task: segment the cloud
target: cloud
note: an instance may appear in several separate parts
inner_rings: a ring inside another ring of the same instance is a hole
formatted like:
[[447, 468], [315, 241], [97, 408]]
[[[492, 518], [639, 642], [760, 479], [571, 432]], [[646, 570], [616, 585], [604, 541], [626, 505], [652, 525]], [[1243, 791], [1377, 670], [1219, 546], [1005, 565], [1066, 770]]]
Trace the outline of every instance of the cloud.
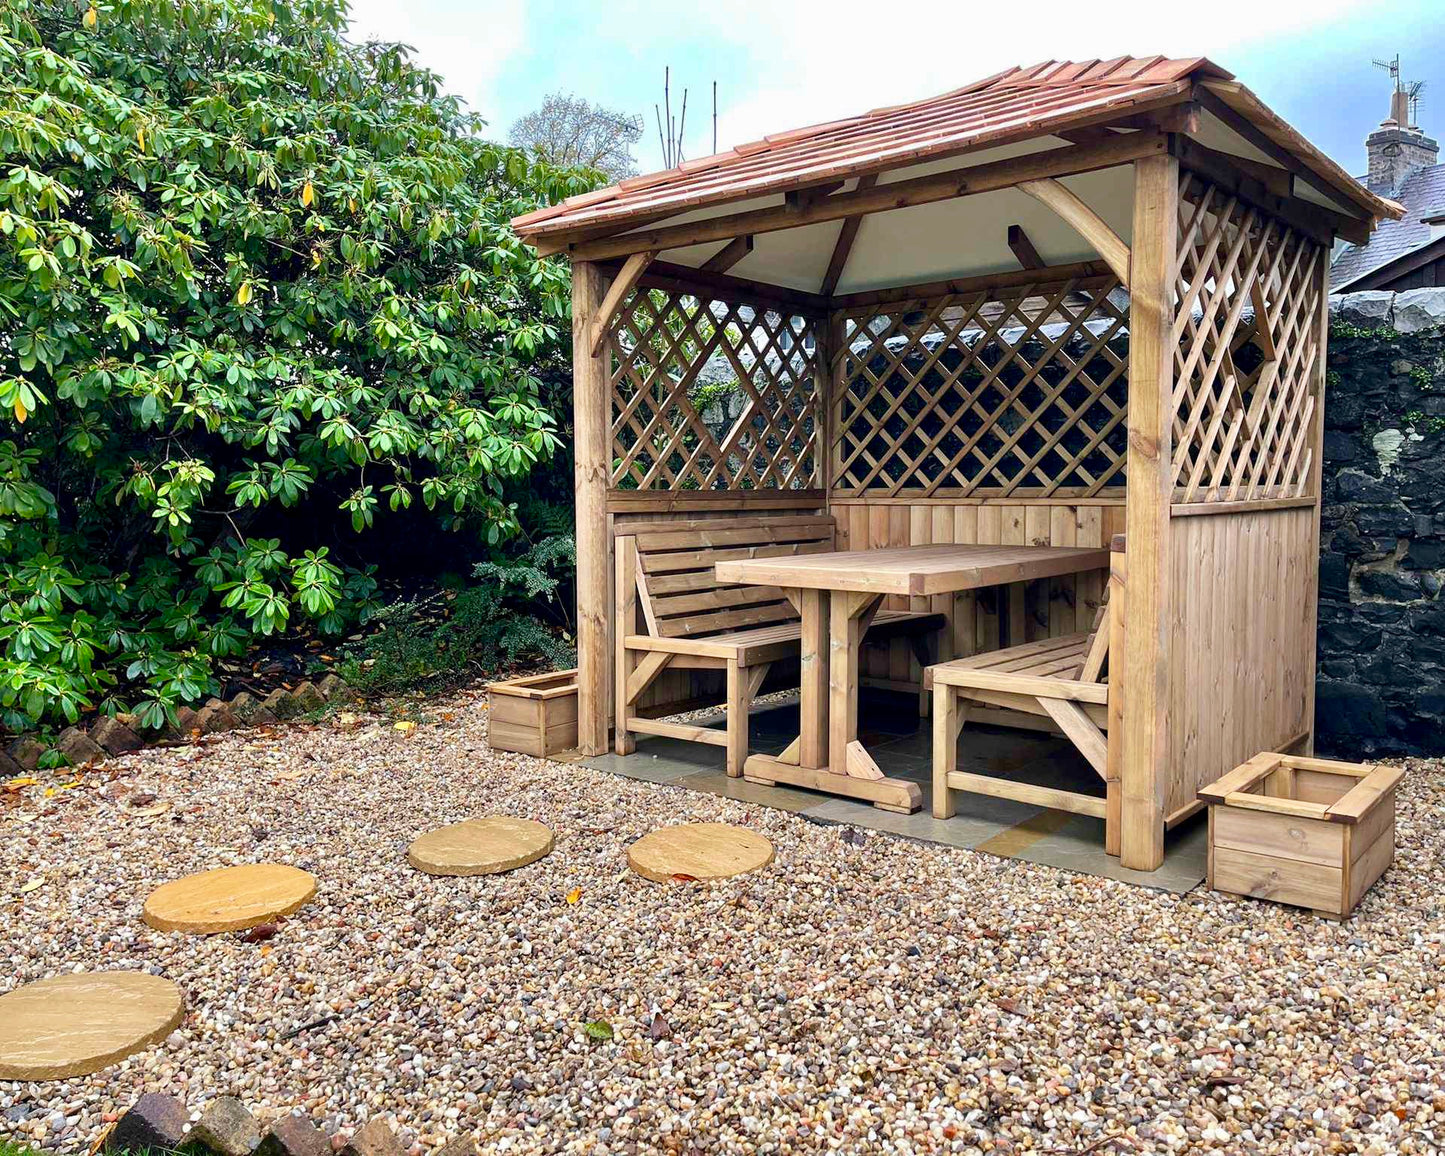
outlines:
[[464, 98], [472, 110], [488, 118], [500, 136], [507, 127], [498, 114], [503, 104], [499, 83], [504, 72], [530, 50], [525, 3], [503, 0], [422, 0], [413, 4], [394, 0], [351, 0], [350, 39], [361, 41], [374, 38], [411, 44], [417, 51], [413, 59], [444, 77], [447, 89]]
[[1054, 58], [1075, 60], [1129, 54], [1208, 55], [1227, 68], [1231, 50], [1325, 24], [1361, 6], [1360, 0], [1291, 0], [1267, 4], [1256, 0], [1214, 0], [1208, 20], [1200, 20], [1196, 8], [1150, 0], [1118, 0], [1106, 5], [1081, 5], [1075, 0], [1035, 0], [1030, 4], [960, 3], [955, 0], [919, 0], [894, 12], [876, 3], [779, 3], [775, 0], [736, 0], [728, 5], [700, 6], [693, 16], [701, 34], [733, 43], [749, 55], [753, 65], [747, 78], [720, 77], [719, 141], [722, 147], [752, 140], [765, 134], [941, 93], [1004, 68]]

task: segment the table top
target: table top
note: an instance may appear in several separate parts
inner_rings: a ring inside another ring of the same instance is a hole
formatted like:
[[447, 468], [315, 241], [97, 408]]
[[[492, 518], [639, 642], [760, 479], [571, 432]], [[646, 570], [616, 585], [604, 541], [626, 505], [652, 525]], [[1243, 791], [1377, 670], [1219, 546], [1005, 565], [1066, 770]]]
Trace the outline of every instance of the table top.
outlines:
[[949, 593], [1109, 567], [1109, 548], [1011, 545], [939, 544], [736, 560], [716, 563], [715, 572], [720, 581], [785, 587], [916, 596]]

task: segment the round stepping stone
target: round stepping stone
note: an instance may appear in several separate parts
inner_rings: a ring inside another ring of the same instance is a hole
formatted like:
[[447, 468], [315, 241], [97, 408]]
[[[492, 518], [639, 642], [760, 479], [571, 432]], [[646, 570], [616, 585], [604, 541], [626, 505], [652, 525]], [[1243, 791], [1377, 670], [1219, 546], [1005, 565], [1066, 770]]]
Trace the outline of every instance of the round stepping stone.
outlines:
[[215, 869], [179, 879], [158, 888], [147, 898], [142, 916], [147, 924], [160, 930], [192, 932], [206, 934], [247, 929], [296, 911], [316, 894], [317, 881], [309, 872], [281, 864], [261, 863]]
[[163, 1039], [179, 1025], [184, 1015], [184, 997], [179, 987], [170, 980], [140, 972], [115, 971], [64, 975], [32, 983], [0, 996], [0, 1080], [52, 1080], [92, 1074]]
[[633, 870], [645, 878], [659, 882], [720, 879], [759, 870], [773, 860], [775, 850], [769, 840], [753, 831], [723, 823], [695, 823], [659, 828], [640, 838], [628, 848], [628, 861]]
[[408, 862], [417, 869], [430, 874], [446, 876], [468, 876], [499, 873], [529, 864], [544, 857], [554, 848], [555, 836], [547, 826], [534, 821], [504, 816], [491, 816], [460, 822], [430, 831], [416, 839], [408, 849]]

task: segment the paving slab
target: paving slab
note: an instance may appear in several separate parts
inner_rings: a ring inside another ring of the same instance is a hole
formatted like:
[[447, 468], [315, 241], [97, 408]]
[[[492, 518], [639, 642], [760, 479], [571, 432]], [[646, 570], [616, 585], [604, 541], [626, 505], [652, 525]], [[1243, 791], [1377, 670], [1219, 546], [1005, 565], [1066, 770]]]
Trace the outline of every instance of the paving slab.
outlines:
[[407, 857], [412, 866], [428, 874], [443, 876], [471, 876], [500, 873], [535, 862], [550, 853], [556, 843], [552, 829], [535, 821], [507, 816], [488, 816], [448, 825], [425, 833], [409, 846]]
[[177, 879], [154, 890], [145, 902], [143, 917], [148, 925], [163, 931], [181, 931], [209, 934], [247, 929], [294, 912], [316, 895], [317, 881], [310, 873], [291, 866], [274, 863], [257, 863], [220, 868]]
[[116, 971], [70, 974], [31, 983], [0, 996], [0, 1080], [51, 1080], [93, 1074], [163, 1039], [180, 1024], [184, 1014], [184, 995], [171, 980], [141, 972]]
[[687, 823], [655, 829], [632, 844], [627, 849], [628, 863], [637, 874], [656, 882], [699, 881], [723, 879], [759, 870], [772, 861], [775, 852], [771, 842], [759, 833], [735, 825], [722, 823]]

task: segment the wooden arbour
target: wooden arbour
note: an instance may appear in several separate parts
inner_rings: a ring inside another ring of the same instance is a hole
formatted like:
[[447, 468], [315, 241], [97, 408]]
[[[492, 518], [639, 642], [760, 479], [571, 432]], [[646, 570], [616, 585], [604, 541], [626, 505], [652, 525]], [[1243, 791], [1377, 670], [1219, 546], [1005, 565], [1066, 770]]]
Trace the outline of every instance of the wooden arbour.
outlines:
[[[886, 609], [947, 613], [949, 654], [956, 658], [1088, 631], [1108, 586], [1113, 593], [1107, 712], [1111, 840], [1127, 866], [1150, 870], [1162, 863], [1164, 831], [1196, 811], [1197, 788], [1261, 750], [1307, 750], [1311, 743], [1328, 252], [1335, 235], [1358, 238], [1400, 208], [1365, 191], [1215, 64], [1152, 58], [1018, 68], [939, 98], [780, 136], [529, 214], [513, 223], [528, 242], [573, 261], [580, 747], [604, 751], [613, 707], [613, 541], [647, 528], [826, 513], [836, 521], [839, 549], [950, 542], [1103, 546], [1126, 535], [1115, 569], [957, 597], [892, 597]], [[864, 659], [865, 681], [916, 689], [923, 672], [904, 639]], [[685, 669], [660, 676], [629, 712], [664, 714], [699, 696], [699, 674]], [[1055, 725], [1034, 713], [1010, 722]]]

